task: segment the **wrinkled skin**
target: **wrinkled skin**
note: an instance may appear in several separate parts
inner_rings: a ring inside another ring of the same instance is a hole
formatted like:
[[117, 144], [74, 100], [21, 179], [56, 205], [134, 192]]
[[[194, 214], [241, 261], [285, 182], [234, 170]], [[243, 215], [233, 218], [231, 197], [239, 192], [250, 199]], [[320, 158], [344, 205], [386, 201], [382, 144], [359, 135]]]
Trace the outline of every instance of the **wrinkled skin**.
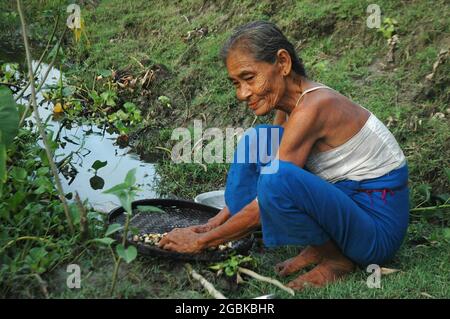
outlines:
[[168, 250], [175, 251], [182, 253], [196, 253], [200, 252], [203, 248], [198, 242], [199, 234], [192, 229], [188, 228], [174, 228], [170, 233], [160, 240], [158, 247]]
[[[265, 115], [277, 107], [289, 103], [292, 99], [291, 95], [286, 93], [290, 81], [299, 81], [298, 77], [293, 74], [290, 70], [291, 64], [288, 53], [284, 50], [280, 50], [280, 62], [273, 64], [261, 61], [256, 61], [251, 55], [241, 50], [237, 49], [230, 52], [226, 62], [229, 78], [235, 87], [238, 100], [246, 102], [249, 108], [253, 111], [256, 116]], [[286, 77], [290, 74], [291, 78]]]

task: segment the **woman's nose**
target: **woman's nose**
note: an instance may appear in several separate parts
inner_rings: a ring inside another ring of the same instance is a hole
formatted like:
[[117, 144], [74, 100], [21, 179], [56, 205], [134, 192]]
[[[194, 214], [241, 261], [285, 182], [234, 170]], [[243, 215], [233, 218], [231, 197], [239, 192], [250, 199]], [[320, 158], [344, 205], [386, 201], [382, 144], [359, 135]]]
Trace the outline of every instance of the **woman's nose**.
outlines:
[[237, 97], [240, 101], [244, 101], [248, 100], [248, 99], [251, 95], [252, 94], [250, 89], [249, 89], [248, 85], [244, 84], [242, 84], [237, 90]]

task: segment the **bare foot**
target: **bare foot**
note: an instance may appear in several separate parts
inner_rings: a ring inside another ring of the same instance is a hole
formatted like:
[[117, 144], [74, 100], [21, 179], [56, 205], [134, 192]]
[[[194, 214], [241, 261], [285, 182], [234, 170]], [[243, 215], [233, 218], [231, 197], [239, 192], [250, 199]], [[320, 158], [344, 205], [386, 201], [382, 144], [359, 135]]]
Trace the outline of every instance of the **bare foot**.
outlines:
[[301, 269], [310, 265], [319, 263], [322, 259], [322, 258], [318, 250], [311, 246], [308, 246], [298, 255], [283, 262], [279, 263], [275, 266], [275, 271], [281, 276], [287, 276], [291, 274], [300, 270]]
[[333, 259], [325, 259], [317, 266], [310, 271], [305, 274], [301, 275], [294, 280], [288, 283], [287, 286], [295, 290], [301, 290], [306, 287], [310, 286], [315, 287], [322, 287], [328, 284], [336, 281], [344, 277], [350, 273], [354, 271], [355, 267], [354, 263], [348, 259], [344, 255], [343, 258], [339, 258], [339, 260]]

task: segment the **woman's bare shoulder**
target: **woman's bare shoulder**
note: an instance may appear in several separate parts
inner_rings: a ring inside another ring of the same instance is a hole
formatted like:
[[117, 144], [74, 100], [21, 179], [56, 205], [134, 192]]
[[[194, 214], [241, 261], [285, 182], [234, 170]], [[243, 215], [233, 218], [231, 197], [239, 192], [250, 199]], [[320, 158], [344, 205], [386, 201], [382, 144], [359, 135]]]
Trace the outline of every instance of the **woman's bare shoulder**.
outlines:
[[330, 116], [336, 110], [336, 106], [342, 103], [337, 95], [332, 90], [324, 89], [319, 91], [319, 90], [306, 94], [301, 102], [291, 113], [289, 120], [293, 119], [292, 122], [304, 122], [305, 120], [309, 121], [314, 121], [320, 126], [320, 122]]

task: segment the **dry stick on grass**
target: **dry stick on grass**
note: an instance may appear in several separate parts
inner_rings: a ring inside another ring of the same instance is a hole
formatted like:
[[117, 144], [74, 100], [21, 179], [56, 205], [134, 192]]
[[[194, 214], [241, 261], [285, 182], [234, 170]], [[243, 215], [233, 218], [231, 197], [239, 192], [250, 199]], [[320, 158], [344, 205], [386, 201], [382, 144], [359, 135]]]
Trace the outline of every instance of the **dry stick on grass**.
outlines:
[[39, 111], [37, 106], [35, 86], [34, 77], [32, 66], [32, 61], [29, 47], [28, 38], [26, 30], [26, 24], [24, 16], [22, 9], [21, 1], [17, 0], [17, 7], [20, 17], [25, 48], [28, 68], [29, 72], [29, 79], [31, 87], [31, 104], [33, 108], [34, 112], [35, 119], [39, 130], [40, 135], [43, 141], [44, 146], [51, 170], [55, 180], [56, 185], [59, 195], [59, 197], [63, 205], [66, 217], [71, 233], [74, 234], [74, 228], [72, 220], [69, 212], [69, 208], [63, 190], [56, 166], [54, 161], [52, 152], [48, 144], [46, 132], [44, 127], [40, 118]]
[[263, 276], [260, 275], [248, 269], [242, 267], [238, 267], [238, 272], [240, 272], [247, 275], [252, 277], [260, 281], [266, 282], [274, 285], [294, 296], [295, 294], [294, 290], [290, 288], [283, 285], [282, 283], [275, 279]]
[[188, 272], [194, 279], [199, 281], [200, 283], [208, 292], [211, 295], [216, 299], [227, 299], [223, 294], [216, 290], [214, 286], [202, 276], [195, 271], [190, 264], [186, 264], [185, 267], [186, 267]]

